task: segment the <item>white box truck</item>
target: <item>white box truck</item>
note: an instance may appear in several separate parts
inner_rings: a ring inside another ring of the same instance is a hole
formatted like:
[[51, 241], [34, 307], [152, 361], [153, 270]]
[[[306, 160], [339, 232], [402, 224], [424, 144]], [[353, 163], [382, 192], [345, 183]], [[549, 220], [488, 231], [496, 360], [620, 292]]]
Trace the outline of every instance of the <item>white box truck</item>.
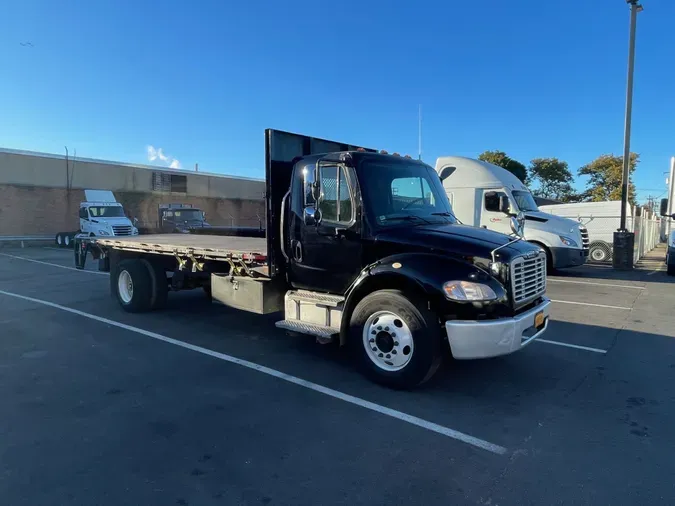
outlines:
[[71, 232], [60, 232], [56, 234], [55, 243], [61, 247], [71, 247], [75, 236], [79, 234], [83, 234], [89, 237], [130, 236], [138, 235], [138, 230], [135, 225], [125, 214], [122, 204], [116, 201], [112, 191], [106, 190], [85, 189], [85, 201], [80, 203], [79, 212], [79, 231]]
[[436, 168], [457, 218], [463, 223], [504, 233], [510, 233], [510, 218], [522, 211], [525, 221], [524, 236], [526, 240], [539, 246], [546, 252], [549, 270], [578, 266], [584, 264], [589, 253], [589, 243], [587, 229], [577, 221], [541, 212], [528, 188], [512, 173], [498, 166], [480, 160], [456, 156], [445, 156], [437, 159]]

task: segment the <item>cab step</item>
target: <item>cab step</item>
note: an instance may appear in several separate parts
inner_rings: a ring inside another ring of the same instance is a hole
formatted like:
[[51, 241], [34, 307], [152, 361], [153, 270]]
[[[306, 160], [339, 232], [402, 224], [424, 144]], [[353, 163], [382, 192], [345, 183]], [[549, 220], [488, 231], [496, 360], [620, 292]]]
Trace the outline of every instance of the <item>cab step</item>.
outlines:
[[310, 303], [318, 306], [329, 307], [337, 307], [344, 302], [344, 297], [338, 295], [334, 295], [323, 293], [304, 290], [294, 290], [287, 292], [288, 299], [293, 301]]
[[298, 320], [283, 320], [275, 323], [276, 327], [289, 331], [304, 334], [312, 335], [316, 337], [318, 342], [322, 344], [327, 344], [332, 342], [338, 335], [339, 331], [333, 328], [315, 324], [303, 322]]

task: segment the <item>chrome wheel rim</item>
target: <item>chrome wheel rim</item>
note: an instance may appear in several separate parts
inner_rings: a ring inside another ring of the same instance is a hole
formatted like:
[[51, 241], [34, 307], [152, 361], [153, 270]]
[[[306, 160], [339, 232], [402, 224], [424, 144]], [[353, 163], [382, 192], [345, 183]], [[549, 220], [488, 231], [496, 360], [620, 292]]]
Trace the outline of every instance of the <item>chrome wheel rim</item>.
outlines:
[[601, 248], [596, 248], [592, 250], [591, 255], [592, 259], [596, 261], [601, 261], [605, 259], [607, 255], [605, 251]]
[[124, 270], [120, 272], [118, 279], [118, 292], [123, 302], [127, 304], [132, 301], [133, 295], [133, 284], [132, 279], [128, 271]]
[[368, 318], [363, 329], [363, 345], [370, 360], [380, 369], [391, 372], [400, 370], [406, 367], [412, 358], [414, 351], [414, 343], [411, 331], [404, 319], [394, 313], [387, 311], [378, 311]]

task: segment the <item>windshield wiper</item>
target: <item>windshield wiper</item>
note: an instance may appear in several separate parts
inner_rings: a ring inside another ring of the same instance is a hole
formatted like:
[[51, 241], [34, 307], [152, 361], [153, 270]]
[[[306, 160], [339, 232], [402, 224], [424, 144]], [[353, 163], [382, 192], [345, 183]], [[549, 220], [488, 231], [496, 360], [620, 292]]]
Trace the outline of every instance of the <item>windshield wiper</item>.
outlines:
[[431, 224], [432, 222], [421, 217], [416, 215], [405, 215], [401, 216], [393, 216], [380, 218], [383, 222], [390, 221], [420, 221], [426, 224]]
[[462, 224], [462, 223], [453, 213], [449, 212], [445, 211], [447, 212], [436, 212], [430, 213], [431, 215], [438, 216], [451, 217], [455, 219], [458, 223]]

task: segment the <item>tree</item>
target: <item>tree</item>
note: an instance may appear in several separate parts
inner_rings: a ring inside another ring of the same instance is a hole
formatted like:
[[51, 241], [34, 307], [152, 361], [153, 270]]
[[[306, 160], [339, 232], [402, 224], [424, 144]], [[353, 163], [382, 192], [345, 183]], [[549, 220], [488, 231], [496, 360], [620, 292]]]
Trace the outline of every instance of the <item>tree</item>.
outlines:
[[[590, 178], [587, 184], [587, 188], [583, 195], [585, 200], [590, 201], [621, 200], [621, 189], [623, 165], [623, 157], [610, 154], [606, 154], [597, 158], [579, 169], [578, 174]], [[636, 205], [636, 194], [634, 186], [629, 176], [628, 196], [628, 200], [632, 205]], [[639, 161], [639, 155], [635, 153], [630, 153], [629, 174], [632, 175]]]
[[485, 151], [480, 154], [478, 158], [483, 161], [502, 167], [512, 173], [524, 183], [527, 178], [527, 171], [525, 165], [511, 158], [502, 151]]
[[578, 199], [572, 186], [573, 178], [567, 163], [556, 158], [537, 158], [530, 161], [529, 173], [530, 179], [538, 184], [538, 188], [533, 192], [535, 195], [564, 202], [570, 202]]

